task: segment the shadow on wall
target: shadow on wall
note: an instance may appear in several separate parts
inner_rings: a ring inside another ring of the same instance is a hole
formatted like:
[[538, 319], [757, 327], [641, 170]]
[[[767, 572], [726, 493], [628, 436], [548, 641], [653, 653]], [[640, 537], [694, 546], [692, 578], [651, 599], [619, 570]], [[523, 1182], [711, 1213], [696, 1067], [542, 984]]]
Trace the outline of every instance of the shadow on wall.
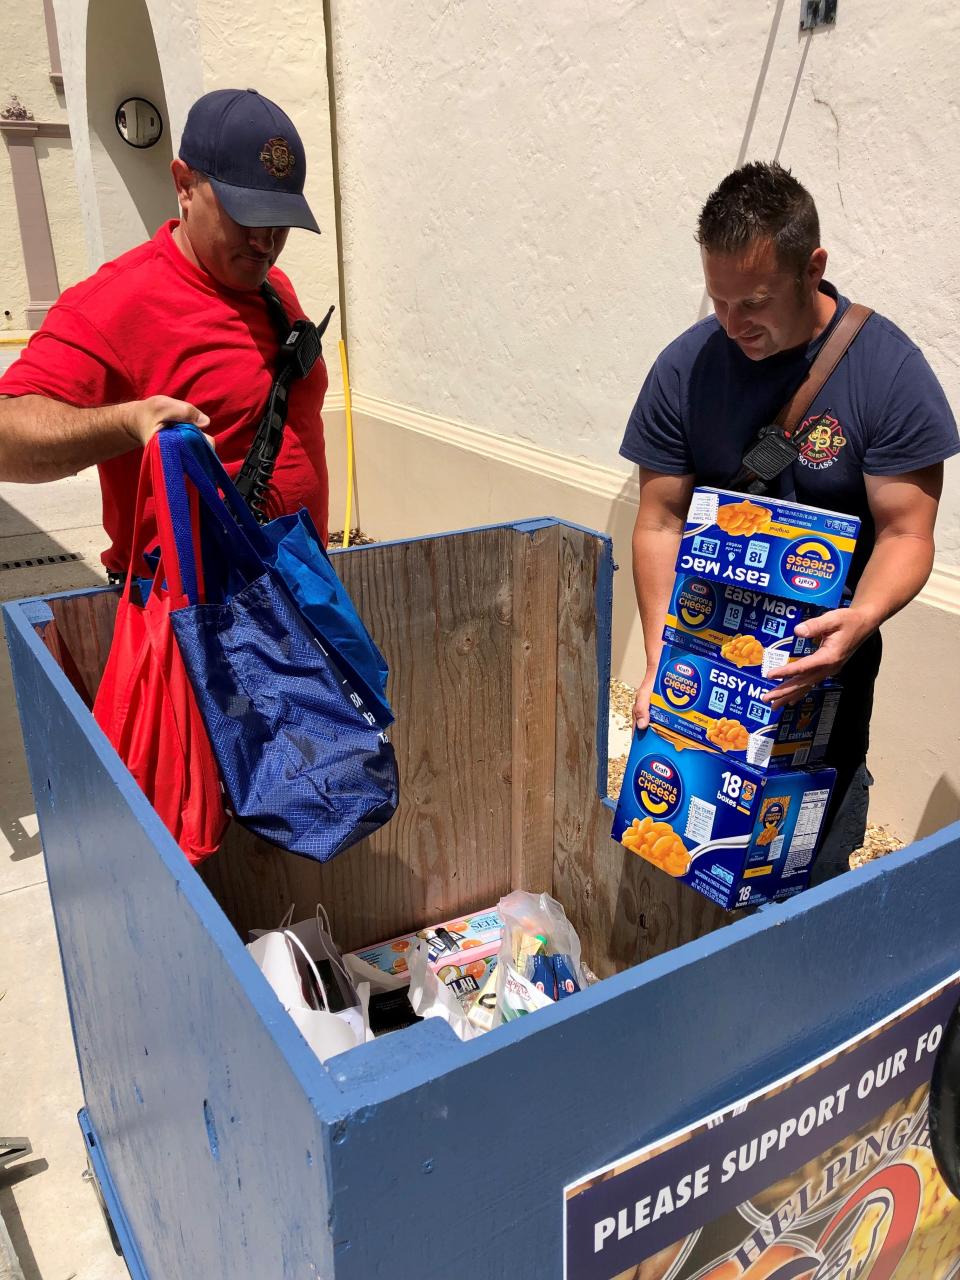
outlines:
[[613, 540], [614, 556], [618, 569], [614, 579], [614, 602], [611, 651], [611, 674], [630, 683], [639, 684], [643, 677], [645, 666], [643, 642], [633, 581], [632, 560], [632, 538], [637, 508], [637, 485], [634, 477], [626, 477], [618, 493], [611, 502], [604, 530]]
[[931, 834], [953, 823], [960, 821], [960, 794], [952, 780], [945, 774], [939, 778], [930, 795], [913, 838], [918, 839]]
[[[87, 106], [94, 175], [105, 257], [110, 259], [151, 237], [164, 220], [177, 215], [177, 204], [169, 168], [172, 156], [168, 111], [155, 40], [145, 0], [90, 0], [87, 24], [86, 69]], [[147, 148], [135, 148], [121, 138], [115, 124], [116, 111], [122, 102], [131, 97], [146, 98], [159, 109], [164, 129], [158, 142]]]

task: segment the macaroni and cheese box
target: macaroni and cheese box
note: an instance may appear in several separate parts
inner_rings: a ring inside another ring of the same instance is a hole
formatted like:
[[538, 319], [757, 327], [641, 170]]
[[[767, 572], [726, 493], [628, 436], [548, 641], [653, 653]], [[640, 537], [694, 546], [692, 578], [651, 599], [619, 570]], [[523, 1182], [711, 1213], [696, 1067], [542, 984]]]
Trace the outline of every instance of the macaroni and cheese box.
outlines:
[[835, 777], [834, 769], [767, 775], [710, 749], [652, 726], [634, 735], [611, 835], [625, 847], [727, 909], [750, 906], [792, 896], [807, 887]]
[[496, 910], [492, 909], [458, 917], [444, 923], [358, 950], [351, 954], [365, 963], [393, 976], [408, 975], [408, 954], [418, 940], [424, 940], [428, 947], [428, 961], [436, 973], [444, 966], [460, 966], [496, 953], [499, 948], [503, 927], [502, 919]]
[[778, 708], [760, 700], [763, 694], [777, 690], [776, 683], [724, 661], [664, 645], [649, 706], [652, 723], [728, 754], [731, 759], [772, 773], [816, 763], [824, 757], [841, 690], [837, 683], [815, 687], [797, 705]]
[[699, 487], [694, 491], [676, 564], [676, 573], [749, 588], [778, 597], [792, 599], [824, 610], [838, 607], [861, 523], [858, 518], [768, 497], [750, 497], [717, 488]]
[[740, 585], [716, 583], [694, 575], [682, 575], [677, 577], [666, 620], [663, 638], [668, 643], [708, 657], [721, 659], [743, 669], [765, 675], [797, 658], [806, 656], [815, 650], [816, 643], [793, 634], [797, 625], [820, 612], [817, 607], [773, 596]]

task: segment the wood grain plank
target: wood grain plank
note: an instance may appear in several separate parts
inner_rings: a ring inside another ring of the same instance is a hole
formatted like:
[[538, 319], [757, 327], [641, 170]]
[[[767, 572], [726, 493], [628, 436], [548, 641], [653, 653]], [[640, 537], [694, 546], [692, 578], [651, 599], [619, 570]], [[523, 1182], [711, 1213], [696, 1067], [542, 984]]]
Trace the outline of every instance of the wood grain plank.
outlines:
[[397, 718], [391, 734], [398, 758], [401, 788], [398, 812], [380, 832], [324, 865], [277, 850], [233, 824], [221, 851], [205, 868], [203, 876], [240, 932], [277, 922], [292, 901], [298, 916], [311, 915], [318, 900], [327, 907], [339, 945], [350, 949], [496, 902], [511, 886], [511, 747], [513, 530], [502, 527], [413, 542], [352, 549], [336, 555], [333, 562], [391, 669], [389, 695]]
[[511, 877], [513, 889], [553, 893], [554, 795], [556, 764], [557, 676], [557, 614], [559, 555], [559, 526], [555, 524], [531, 533], [514, 533], [513, 577], [512, 696], [512, 774]]
[[117, 609], [120, 597], [118, 590], [107, 590], [51, 599], [49, 603], [58, 633], [61, 652], [60, 664], [89, 708], [92, 707], [111, 645]]
[[597, 790], [599, 717], [607, 715], [608, 695], [600, 686], [597, 590], [605, 548], [598, 536], [563, 526], [560, 536], [560, 574], [558, 608], [557, 778], [556, 785], [555, 894], [579, 932], [586, 962], [603, 977], [706, 934], [736, 918], [623, 848], [611, 839], [612, 811], [603, 804]]

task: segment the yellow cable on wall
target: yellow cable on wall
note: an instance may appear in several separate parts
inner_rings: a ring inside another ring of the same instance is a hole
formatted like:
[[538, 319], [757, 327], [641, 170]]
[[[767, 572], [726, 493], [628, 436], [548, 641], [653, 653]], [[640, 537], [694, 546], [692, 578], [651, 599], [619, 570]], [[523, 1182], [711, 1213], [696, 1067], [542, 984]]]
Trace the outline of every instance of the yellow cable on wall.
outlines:
[[343, 539], [343, 548], [349, 547], [352, 510], [354, 462], [354, 446], [351, 397], [346, 346], [342, 338], [338, 343], [344, 393], [347, 455], [347, 487]]

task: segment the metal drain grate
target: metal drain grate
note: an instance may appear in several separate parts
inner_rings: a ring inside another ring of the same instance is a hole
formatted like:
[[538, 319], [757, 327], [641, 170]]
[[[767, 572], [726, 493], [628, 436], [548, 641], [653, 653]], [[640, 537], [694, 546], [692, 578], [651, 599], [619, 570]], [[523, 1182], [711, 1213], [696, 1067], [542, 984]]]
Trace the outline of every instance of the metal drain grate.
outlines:
[[82, 560], [82, 556], [78, 553], [60, 553], [62, 554], [14, 560], [0, 562], [0, 573], [11, 570], [54, 565]]

